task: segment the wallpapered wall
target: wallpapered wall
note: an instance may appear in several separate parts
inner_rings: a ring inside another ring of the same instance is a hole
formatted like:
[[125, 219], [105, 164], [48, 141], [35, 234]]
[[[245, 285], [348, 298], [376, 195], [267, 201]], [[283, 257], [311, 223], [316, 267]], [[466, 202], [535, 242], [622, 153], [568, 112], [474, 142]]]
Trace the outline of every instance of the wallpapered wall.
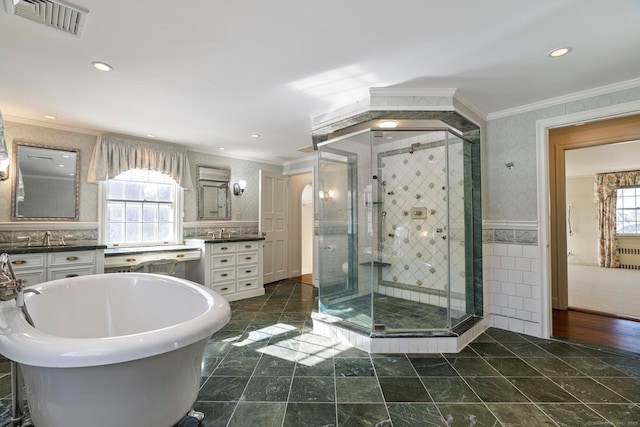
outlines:
[[[80, 198], [79, 222], [86, 223], [99, 223], [99, 184], [87, 183], [87, 173], [93, 149], [98, 137], [94, 135], [26, 124], [5, 121], [6, 137], [11, 156], [13, 156], [13, 141], [21, 141], [52, 146], [78, 149], [80, 153]], [[232, 221], [250, 221], [254, 222], [258, 221], [259, 169], [275, 172], [282, 172], [282, 167], [269, 164], [229, 158], [198, 152], [188, 152], [192, 176], [195, 184], [196, 165], [221, 166], [227, 166], [231, 168], [231, 181], [236, 182], [241, 179], [247, 180], [247, 188], [241, 197], [232, 196]], [[0, 183], [0, 223], [6, 223], [4, 229], [13, 225], [19, 226], [22, 222], [11, 222], [11, 179]], [[197, 199], [195, 190], [184, 191], [184, 223], [197, 221]]]
[[5, 134], [12, 161], [10, 169], [11, 178], [4, 182], [0, 183], [0, 222], [11, 222], [11, 185], [15, 169], [13, 165], [13, 145], [15, 141], [35, 143], [55, 147], [78, 149], [80, 154], [80, 175], [81, 179], [79, 201], [79, 222], [98, 222], [98, 185], [86, 182], [88, 167], [97, 136], [19, 123], [5, 121]]
[[[484, 153], [482, 169], [483, 179], [486, 184], [483, 188], [483, 219], [498, 221], [537, 221], [536, 121], [605, 107], [617, 104], [640, 100], [640, 87], [628, 89], [565, 103], [495, 119], [487, 120], [487, 137], [483, 141], [483, 149]], [[514, 162], [514, 169], [507, 169], [505, 163]]]

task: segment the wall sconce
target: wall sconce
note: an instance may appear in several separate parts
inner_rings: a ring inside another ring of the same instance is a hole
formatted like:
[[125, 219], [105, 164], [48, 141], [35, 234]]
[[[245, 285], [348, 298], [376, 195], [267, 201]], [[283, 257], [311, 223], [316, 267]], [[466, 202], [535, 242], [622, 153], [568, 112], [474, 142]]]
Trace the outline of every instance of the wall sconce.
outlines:
[[244, 180], [239, 180], [238, 182], [233, 184], [233, 194], [237, 196], [241, 196], [243, 193], [246, 187], [246, 181]]
[[330, 190], [326, 191], [321, 191], [319, 192], [319, 196], [320, 200], [325, 201], [332, 201], [335, 195], [335, 191], [333, 190]]
[[9, 177], [9, 168], [10, 160], [8, 159], [3, 159], [5, 160], [0, 160], [0, 181], [4, 181], [8, 179]]

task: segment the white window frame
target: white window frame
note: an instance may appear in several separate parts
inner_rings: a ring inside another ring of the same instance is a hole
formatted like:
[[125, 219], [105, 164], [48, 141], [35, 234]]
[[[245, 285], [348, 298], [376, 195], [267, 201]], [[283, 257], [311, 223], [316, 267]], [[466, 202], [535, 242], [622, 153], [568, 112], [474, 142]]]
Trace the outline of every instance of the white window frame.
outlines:
[[[174, 206], [174, 231], [175, 240], [166, 244], [182, 244], [184, 240], [183, 237], [184, 199], [184, 190], [180, 185], [176, 184], [176, 190]], [[99, 224], [100, 240], [103, 244], [107, 244], [107, 220], [107, 181], [101, 181], [99, 184], [99, 209], [100, 215]], [[123, 243], [118, 245], [108, 244], [108, 247], [139, 247], [150, 246], [149, 242], [136, 244]], [[163, 245], [162, 241], [152, 245]]]
[[[640, 196], [640, 186], [633, 186], [631, 187], [621, 187], [616, 190], [617, 201], [620, 199], [620, 192], [624, 190], [635, 189], [636, 195], [636, 201], [639, 194]], [[640, 205], [636, 204], [635, 211], [636, 209], [636, 230], [640, 227]], [[616, 236], [640, 236], [640, 232], [632, 233], [621, 233], [616, 231]], [[617, 218], [619, 210], [623, 210], [634, 209], [632, 208], [618, 208], [616, 205], [616, 218]], [[616, 229], [618, 224], [616, 222]]]

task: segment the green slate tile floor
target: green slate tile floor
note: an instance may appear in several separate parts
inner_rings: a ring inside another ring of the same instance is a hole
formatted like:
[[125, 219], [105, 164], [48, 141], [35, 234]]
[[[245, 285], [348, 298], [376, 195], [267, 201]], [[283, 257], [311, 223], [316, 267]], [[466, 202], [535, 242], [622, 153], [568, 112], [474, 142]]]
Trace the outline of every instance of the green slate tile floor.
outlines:
[[[201, 386], [195, 409], [206, 413], [202, 426], [280, 427], [329, 426], [577, 426], [640, 426], [640, 355], [556, 340], [544, 340], [493, 328], [488, 330], [458, 354], [370, 354], [313, 333], [310, 316], [317, 293], [313, 287], [286, 280], [266, 286], [266, 296], [231, 303], [232, 319], [226, 327], [211, 337], [205, 353]], [[10, 407], [8, 363], [0, 363], [0, 392], [4, 398], [0, 402], [0, 426], [9, 425]]]

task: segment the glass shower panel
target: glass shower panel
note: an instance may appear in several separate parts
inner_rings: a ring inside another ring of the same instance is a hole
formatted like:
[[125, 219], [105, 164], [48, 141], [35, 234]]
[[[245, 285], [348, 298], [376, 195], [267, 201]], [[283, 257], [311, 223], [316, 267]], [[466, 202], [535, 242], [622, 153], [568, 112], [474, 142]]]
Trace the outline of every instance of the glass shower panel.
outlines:
[[370, 148], [367, 133], [357, 133], [319, 146], [318, 195], [319, 220], [318, 224], [319, 272], [319, 281], [323, 284], [319, 289], [319, 309], [321, 313], [330, 315], [354, 325], [370, 330], [372, 326], [372, 273], [372, 237], [363, 221], [370, 209], [367, 204], [370, 200], [371, 186]]
[[466, 234], [466, 228], [469, 223], [466, 216], [471, 214], [466, 208], [465, 199], [465, 191], [467, 183], [465, 173], [465, 152], [464, 147], [465, 141], [453, 134], [449, 134], [447, 155], [448, 169], [448, 210], [449, 278], [450, 293], [449, 297], [450, 305], [450, 328], [467, 318], [468, 311], [466, 305], [467, 274], [466, 269], [468, 257]]
[[381, 192], [378, 229], [379, 235], [378, 284], [374, 299], [375, 329], [385, 332], [447, 329], [449, 325], [449, 298], [448, 182], [447, 143], [448, 131], [418, 131], [400, 130], [391, 132], [384, 132], [384, 139], [379, 139], [373, 134], [374, 157], [381, 179]]

